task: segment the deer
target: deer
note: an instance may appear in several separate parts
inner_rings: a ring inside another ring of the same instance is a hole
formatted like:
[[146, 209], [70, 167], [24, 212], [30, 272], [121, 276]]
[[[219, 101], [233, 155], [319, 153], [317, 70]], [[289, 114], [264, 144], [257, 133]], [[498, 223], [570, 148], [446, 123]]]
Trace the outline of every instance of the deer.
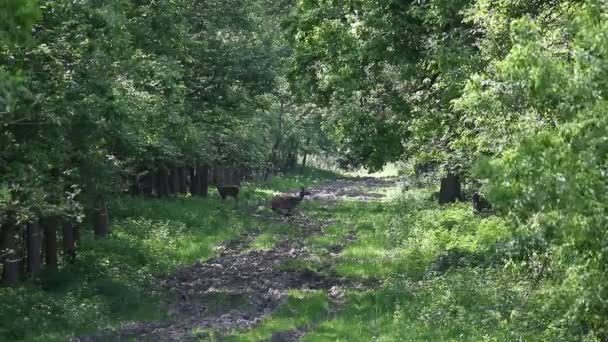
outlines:
[[232, 185], [225, 185], [221, 182], [216, 185], [216, 187], [221, 198], [224, 200], [228, 197], [233, 197], [235, 200], [235, 202], [238, 202], [238, 196], [240, 189], [238, 186]]
[[281, 195], [275, 196], [271, 202], [271, 206], [273, 211], [277, 212], [281, 209], [287, 209], [287, 215], [291, 214], [291, 210], [295, 208], [304, 198], [307, 195], [311, 195], [311, 193], [307, 191], [302, 187], [300, 192], [298, 196]]

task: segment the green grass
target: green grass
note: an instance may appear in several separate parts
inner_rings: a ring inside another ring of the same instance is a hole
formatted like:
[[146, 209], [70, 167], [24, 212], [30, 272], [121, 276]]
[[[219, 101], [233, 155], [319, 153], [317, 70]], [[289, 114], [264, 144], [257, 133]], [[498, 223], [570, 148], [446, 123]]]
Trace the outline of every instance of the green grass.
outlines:
[[324, 291], [307, 291], [291, 290], [287, 302], [283, 305], [259, 326], [247, 332], [223, 338], [222, 341], [245, 342], [265, 341], [270, 339], [273, 334], [279, 332], [284, 332], [301, 328], [305, 328], [315, 322], [328, 318], [330, 314], [331, 305]]
[[[113, 235], [106, 240], [93, 240], [88, 231], [84, 236], [77, 262], [63, 267], [57, 274], [48, 274], [15, 288], [0, 288], [0, 300], [4, 304], [0, 314], [0, 340], [63, 341], [73, 335], [113, 327], [123, 321], [162, 319], [166, 311], [159, 303], [172, 296], [153, 286], [158, 276], [169, 273], [177, 267], [214, 256], [214, 247], [225, 240], [238, 239], [241, 234], [254, 231], [258, 233], [250, 248], [264, 251], [283, 239], [303, 239], [313, 255], [309, 258], [285, 262], [277, 267], [292, 270], [310, 269], [330, 276], [338, 276], [359, 280], [370, 280], [378, 285], [374, 288], [347, 290], [344, 304], [338, 308], [333, 305], [324, 291], [291, 291], [287, 302], [262, 321], [261, 325], [248, 331], [235, 331], [221, 339], [228, 341], [262, 341], [270, 339], [275, 333], [304, 328], [307, 332], [304, 341], [474, 341], [557, 340], [556, 336], [567, 337], [568, 333], [547, 308], [560, 280], [548, 278], [536, 281], [529, 274], [535, 270], [534, 258], [512, 258], [518, 246], [510, 244], [512, 233], [506, 221], [500, 217], [475, 215], [467, 202], [441, 207], [429, 198], [434, 188], [411, 188], [405, 192], [387, 188], [388, 199], [378, 202], [305, 203], [299, 208], [314, 218], [332, 221], [320, 235], [306, 236], [294, 226], [279, 224], [266, 218], [268, 209], [261, 206], [274, 192], [291, 190], [337, 178], [338, 174], [307, 171], [304, 176], [278, 177], [259, 185], [249, 184], [243, 188], [243, 199], [238, 206], [219, 200], [214, 193], [209, 199], [180, 198], [168, 200], [119, 199], [112, 203]], [[192, 331], [204, 341], [221, 337], [212, 331]], [[226, 299], [218, 298], [216, 305], [221, 306]], [[354, 236], [355, 240], [347, 244], [346, 240]]]
[[[309, 203], [306, 207], [308, 214], [321, 219], [331, 218], [334, 222], [319, 235], [306, 238], [307, 244], [314, 255], [310, 259], [289, 262], [279, 266], [285, 269], [318, 269], [319, 265], [331, 265], [320, 272], [356, 279], [372, 279], [380, 282], [377, 288], [365, 290], [349, 290], [344, 305], [336, 315], [326, 316], [326, 320], [319, 320], [317, 314], [303, 311], [295, 316], [273, 314], [261, 327], [251, 331], [235, 332], [232, 338], [238, 341], [266, 341], [274, 332], [285, 331], [301, 325], [309, 327], [303, 341], [484, 341], [543, 340], [542, 323], [547, 313], [542, 311], [543, 289], [550, 287], [549, 283], [543, 283], [535, 290], [528, 277], [521, 277], [522, 267], [503, 262], [497, 252], [497, 246], [510, 239], [511, 233], [507, 222], [497, 216], [476, 216], [468, 203], [440, 206], [429, 199], [432, 189], [414, 189], [402, 193], [391, 189], [392, 200], [374, 203], [342, 202], [329, 208], [325, 205]], [[345, 247], [337, 256], [329, 251], [354, 233], [359, 238]]]
[[112, 235], [106, 239], [94, 240], [91, 231], [83, 227], [78, 257], [74, 264], [64, 264], [58, 273], [47, 274], [14, 288], [0, 288], [0, 301], [2, 305], [0, 312], [0, 341], [64, 341], [73, 336], [115, 326], [124, 321], [162, 319], [167, 311], [159, 304], [165, 299], [172, 299], [172, 294], [163, 292], [156, 285], [158, 276], [169, 273], [180, 266], [204, 260], [214, 255], [214, 247], [224, 241], [238, 238], [243, 233], [257, 231], [262, 233], [253, 245], [262, 248], [273, 235], [285, 232], [285, 225], [279, 225], [261, 215], [251, 215], [252, 211], [267, 210], [259, 207], [275, 192], [314, 184], [338, 176], [332, 173], [308, 169], [302, 175], [298, 174], [275, 178], [262, 184], [249, 184], [244, 187], [241, 201], [237, 208], [232, 201], [221, 202], [213, 189], [210, 198], [178, 198], [163, 200], [135, 198], [120, 198], [111, 203]]

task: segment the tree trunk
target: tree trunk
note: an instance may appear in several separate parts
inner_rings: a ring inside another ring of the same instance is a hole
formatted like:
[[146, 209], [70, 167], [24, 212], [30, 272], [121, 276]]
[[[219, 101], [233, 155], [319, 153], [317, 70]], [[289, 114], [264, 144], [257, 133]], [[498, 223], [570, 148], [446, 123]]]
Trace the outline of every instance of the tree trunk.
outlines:
[[130, 193], [131, 195], [136, 196], [141, 195], [142, 191], [141, 183], [141, 179], [139, 175], [136, 175], [132, 177], [129, 177], [131, 181], [130, 189]]
[[232, 175], [233, 176], [232, 168], [230, 167], [225, 167], [224, 170], [223, 174], [222, 179], [224, 185], [234, 185], [233, 179]]
[[308, 154], [307, 152], [304, 152], [302, 163], [302, 171], [304, 171], [306, 167]]
[[250, 180], [250, 176], [248, 168], [245, 166], [241, 166], [239, 169], [239, 178], [241, 182]]
[[236, 179], [239, 186], [241, 186], [241, 185], [245, 180], [246, 173], [245, 172], [245, 167], [241, 165], [235, 171]]
[[148, 172], [147, 174], [143, 176], [142, 183], [142, 193], [147, 197], [151, 197], [153, 194], [154, 189], [157, 183], [156, 176], [156, 174], [152, 172]]
[[208, 195], [208, 187], [209, 183], [208, 178], [209, 172], [209, 168], [207, 164], [203, 164], [203, 165], [198, 164], [197, 167], [197, 173], [199, 176], [200, 186], [200, 190], [199, 194], [203, 197], [207, 197]]
[[462, 198], [461, 191], [461, 184], [459, 176], [448, 172], [448, 175], [441, 179], [441, 185], [439, 195], [439, 203], [442, 204], [453, 203]]
[[306, 167], [308, 154], [308, 149], [310, 145], [310, 141], [311, 139], [309, 135], [306, 140], [305, 147], [304, 145], [303, 152], [302, 167], [302, 171], [304, 171]]
[[170, 195], [174, 195], [178, 193], [179, 189], [179, 176], [177, 171], [177, 167], [173, 167], [170, 169], [169, 182], [169, 193]]
[[28, 271], [31, 275], [35, 275], [41, 271], [42, 265], [42, 235], [39, 223], [35, 221], [27, 224], [27, 261]]
[[73, 233], [74, 235], [74, 239], [76, 246], [78, 246], [80, 242], [81, 237], [80, 234], [80, 226], [75, 224], [74, 227]]
[[69, 263], [73, 263], [76, 257], [75, 234], [76, 227], [70, 222], [64, 222], [62, 228], [62, 233], [63, 251], [64, 257]]
[[218, 184], [223, 182], [223, 167], [221, 166], [215, 166], [213, 169], [213, 183], [217, 185]]
[[12, 285], [18, 282], [19, 280], [20, 259], [16, 250], [17, 243], [15, 233], [15, 226], [11, 223], [5, 223], [0, 228], [0, 236], [1, 240], [0, 251], [0, 258], [3, 264], [2, 281], [7, 284]]
[[157, 193], [159, 198], [167, 197], [169, 194], [169, 176], [167, 168], [163, 165], [162, 164], [158, 170], [158, 176]]
[[188, 191], [188, 178], [187, 174], [186, 169], [185, 167], [180, 167], [178, 168], [179, 182], [179, 192], [185, 195]]
[[106, 237], [110, 233], [109, 224], [108, 214], [107, 207], [105, 201], [100, 201], [97, 208], [95, 208], [94, 213], [94, 233], [95, 237], [100, 238]]
[[200, 170], [196, 166], [192, 166], [190, 169], [190, 175], [191, 180], [190, 185], [190, 192], [192, 196], [199, 196], [201, 192], [201, 182]]
[[55, 218], [45, 219], [43, 224], [44, 228], [45, 254], [46, 269], [54, 271], [57, 270], [58, 262], [58, 257], [57, 228], [58, 222]]

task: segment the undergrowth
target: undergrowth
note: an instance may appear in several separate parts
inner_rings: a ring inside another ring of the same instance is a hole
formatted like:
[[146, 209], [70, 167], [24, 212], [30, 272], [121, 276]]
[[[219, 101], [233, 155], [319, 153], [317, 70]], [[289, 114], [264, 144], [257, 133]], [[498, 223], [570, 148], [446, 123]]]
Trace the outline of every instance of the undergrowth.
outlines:
[[468, 203], [440, 206], [433, 201], [431, 188], [411, 188], [407, 191], [385, 190], [390, 196], [385, 201], [371, 202], [344, 201], [335, 203], [308, 201], [300, 207], [314, 218], [332, 221], [320, 235], [304, 236], [295, 227], [274, 223], [257, 214], [273, 192], [295, 190], [300, 186], [310, 186], [340, 175], [310, 171], [304, 176], [275, 178], [261, 184], [248, 184], [243, 190], [245, 201], [237, 205], [219, 200], [215, 194], [206, 199], [182, 198], [155, 200], [121, 198], [112, 202], [113, 234], [106, 240], [94, 240], [89, 232], [85, 232], [76, 262], [65, 266], [56, 274], [45, 274], [16, 288], [1, 288], [0, 340], [59, 341], [83, 333], [116, 326], [122, 321], [162, 319], [166, 310], [158, 304], [169, 295], [155, 287], [158, 277], [171, 272], [178, 267], [214, 256], [214, 247], [225, 240], [238, 239], [241, 234], [254, 231], [258, 233], [250, 249], [268, 249], [282, 239], [304, 239], [312, 257], [276, 266], [285, 269], [308, 269], [329, 276], [339, 276], [378, 285], [365, 289], [345, 289], [344, 303], [336, 306], [324, 291], [292, 290], [286, 303], [250, 331], [235, 331], [229, 336], [220, 336], [212, 331], [192, 334], [202, 340], [257, 341], [269, 340], [278, 333], [300, 329], [306, 331], [303, 341], [473, 341], [562, 340], [570, 335], [562, 322], [556, 321], [550, 301], [558, 287], [554, 270], [546, 270], [542, 246], [536, 246], [533, 237], [517, 238], [508, 222], [498, 216], [475, 214]]
[[167, 310], [158, 304], [171, 295], [157, 288], [158, 278], [181, 266], [204, 260], [214, 255], [214, 247], [226, 240], [238, 239], [241, 234], [259, 230], [262, 235], [285, 230], [280, 226], [260, 216], [251, 215], [251, 211], [264, 209], [264, 204], [274, 192], [290, 190], [338, 177], [338, 174], [306, 168], [303, 173], [276, 177], [267, 182], [247, 184], [243, 188], [242, 199], [237, 207], [231, 200], [221, 201], [212, 187], [209, 198], [180, 197], [162, 200], [125, 197], [115, 199], [111, 204], [112, 233], [107, 239], [93, 239], [92, 232], [83, 225], [78, 255], [74, 264], [64, 263], [59, 272], [42, 275], [13, 288], [6, 287], [0, 288], [0, 301], [2, 305], [0, 312], [0, 341], [64, 341], [74, 336], [116, 326], [123, 321], [153, 320], [165, 317]]
[[[498, 216], [475, 214], [468, 202], [444, 206], [436, 204], [431, 195], [434, 189], [414, 188], [396, 195], [391, 191], [393, 199], [382, 202], [363, 202], [347, 201], [328, 205], [324, 203], [309, 203], [305, 206], [308, 214], [321, 219], [331, 218], [333, 222], [322, 234], [308, 238], [307, 243], [314, 256], [309, 259], [281, 265], [285, 269], [313, 269], [322, 264], [331, 266], [321, 271], [327, 274], [360, 280], [365, 279], [376, 280], [379, 286], [365, 290], [349, 289], [346, 293], [346, 300], [338, 313], [330, 317], [322, 310], [312, 312], [304, 310], [305, 304], [292, 301], [287, 305], [300, 314], [276, 312], [259, 328], [250, 331], [233, 334], [232, 339], [239, 341], [267, 340], [274, 333], [296, 329], [306, 330], [303, 341], [477, 341], [555, 340], [565, 332], [558, 327], [549, 325], [553, 318], [544, 304], [552, 285], [551, 278], [535, 277], [534, 257], [518, 259], [515, 238], [508, 222]], [[354, 234], [358, 238], [352, 243], [344, 243]], [[335, 247], [341, 246], [338, 254], [331, 252]], [[326, 320], [318, 320], [319, 315], [326, 315]], [[287, 321], [299, 324], [274, 324]]]

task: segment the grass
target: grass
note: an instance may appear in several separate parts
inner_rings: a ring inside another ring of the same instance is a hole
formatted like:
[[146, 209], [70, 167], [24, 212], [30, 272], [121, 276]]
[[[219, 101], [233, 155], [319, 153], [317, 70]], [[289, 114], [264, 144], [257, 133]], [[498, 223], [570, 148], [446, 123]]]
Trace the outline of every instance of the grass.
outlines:
[[[323, 273], [355, 279], [374, 279], [380, 284], [377, 288], [365, 290], [348, 290], [345, 303], [338, 313], [330, 315], [321, 310], [315, 311], [298, 310], [296, 315], [280, 311], [270, 316], [260, 327], [250, 331], [235, 332], [228, 341], [267, 341], [273, 333], [290, 330], [302, 326], [308, 329], [302, 341], [484, 341], [545, 340], [542, 323], [547, 314], [542, 311], [543, 291], [549, 287], [549, 283], [541, 283], [536, 290], [527, 276], [520, 276], [525, 267], [506, 263], [501, 257], [498, 247], [511, 238], [511, 232], [508, 223], [499, 217], [475, 215], [469, 203], [463, 203], [446, 206], [440, 206], [430, 199], [433, 189], [422, 187], [404, 191], [388, 190], [389, 200], [374, 203], [342, 202], [328, 208], [326, 204], [308, 203], [305, 207], [309, 215], [322, 219], [332, 218], [333, 222], [321, 235], [306, 238], [307, 244], [314, 255], [310, 259], [289, 262], [279, 266], [285, 269], [307, 269], [318, 270], [318, 265], [330, 265], [329, 270], [321, 269]], [[330, 253], [331, 248], [342, 244], [351, 234], [357, 234], [357, 240], [347, 245], [337, 256]], [[295, 307], [293, 301], [285, 307]]]
[[331, 305], [324, 291], [316, 291], [312, 290], [308, 291], [291, 290], [287, 302], [283, 305], [259, 326], [247, 332], [223, 338], [222, 341], [239, 342], [246, 342], [265, 341], [270, 339], [272, 335], [278, 332], [284, 332], [309, 326], [316, 321], [320, 321], [326, 319], [330, 316], [331, 309]]
[[[276, 333], [306, 328], [305, 341], [479, 341], [556, 340], [555, 336], [568, 336], [557, 323], [548, 324], [553, 318], [545, 299], [553, 297], [551, 279], [536, 281], [529, 275], [534, 266], [526, 259], [519, 261], [510, 257], [508, 248], [512, 233], [507, 222], [499, 217], [475, 215], [469, 203], [440, 206], [430, 199], [434, 189], [426, 187], [411, 187], [406, 191], [386, 189], [387, 199], [381, 202], [304, 203], [300, 208], [315, 218], [333, 221], [320, 235], [305, 236], [294, 227], [275, 223], [264, 218], [260, 204], [275, 192], [291, 190], [337, 178], [339, 174], [309, 170], [304, 175], [277, 177], [261, 184], [249, 184], [243, 188], [243, 201], [237, 206], [219, 201], [215, 195], [207, 199], [179, 198], [168, 200], [117, 199], [111, 206], [114, 220], [112, 237], [104, 240], [95, 240], [85, 233], [76, 264], [64, 266], [59, 273], [46, 274], [17, 288], [0, 288], [0, 300], [4, 304], [0, 314], [0, 340], [63, 341], [72, 336], [114, 326], [126, 320], [162, 319], [166, 313], [159, 302], [171, 295], [160, 291], [154, 286], [157, 276], [169, 273], [180, 266], [214, 256], [214, 247], [222, 241], [236, 239], [243, 233], [255, 231], [259, 233], [252, 244], [251, 249], [268, 249], [285, 238], [302, 239], [312, 254], [310, 258], [282, 263], [279, 268], [295, 270], [309, 269], [331, 276], [373, 280], [379, 286], [364, 290], [346, 289], [345, 303], [337, 308], [324, 291], [292, 290], [287, 302], [255, 328], [247, 331], [235, 331], [229, 336], [219, 336], [211, 331], [193, 331], [201, 340], [248, 341], [266, 341]], [[221, 306], [224, 299], [218, 297], [216, 306]], [[358, 239], [346, 243], [354, 235]]]
[[261, 247], [274, 235], [285, 231], [285, 227], [264, 219], [263, 215], [257, 217], [250, 214], [274, 193], [314, 184], [340, 176], [334, 173], [311, 169], [307, 169], [301, 174], [282, 176], [260, 184], [248, 184], [243, 188], [242, 199], [238, 207], [230, 201], [222, 203], [213, 190], [209, 198], [178, 198], [163, 200], [135, 198], [118, 198], [111, 204], [112, 234], [106, 239], [94, 240], [91, 231], [84, 228], [76, 262], [72, 264], [64, 264], [58, 273], [46, 274], [13, 288], [0, 288], [0, 301], [2, 305], [0, 312], [0, 341], [64, 341], [74, 336], [116, 326], [127, 320], [154, 320], [164, 318], [167, 312], [159, 303], [173, 295], [156, 288], [157, 277], [169, 273], [180, 266], [204, 260], [214, 255], [214, 247], [224, 241], [238, 238], [243, 233], [257, 231], [262, 233], [253, 245]]

